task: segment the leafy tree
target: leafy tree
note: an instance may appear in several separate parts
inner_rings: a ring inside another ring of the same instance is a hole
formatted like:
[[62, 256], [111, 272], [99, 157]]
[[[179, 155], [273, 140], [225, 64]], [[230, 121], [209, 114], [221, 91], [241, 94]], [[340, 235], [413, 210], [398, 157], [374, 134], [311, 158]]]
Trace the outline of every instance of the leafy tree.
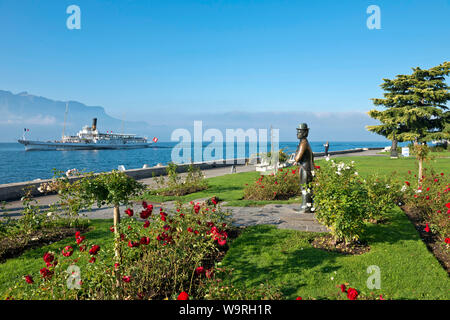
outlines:
[[[450, 98], [449, 86], [445, 82], [445, 77], [450, 74], [450, 62], [445, 62], [429, 69], [413, 68], [412, 75], [398, 75], [393, 79], [384, 79], [381, 88], [385, 91], [384, 98], [378, 98], [372, 99], [375, 106], [382, 106], [387, 109], [381, 111], [373, 109], [368, 112], [369, 116], [379, 120], [382, 124], [366, 127], [370, 131], [382, 135], [391, 140], [406, 141], [414, 141], [415, 145], [433, 140], [443, 140], [450, 139], [450, 111], [446, 105]], [[416, 152], [420, 168], [423, 160], [420, 156], [425, 152]]]

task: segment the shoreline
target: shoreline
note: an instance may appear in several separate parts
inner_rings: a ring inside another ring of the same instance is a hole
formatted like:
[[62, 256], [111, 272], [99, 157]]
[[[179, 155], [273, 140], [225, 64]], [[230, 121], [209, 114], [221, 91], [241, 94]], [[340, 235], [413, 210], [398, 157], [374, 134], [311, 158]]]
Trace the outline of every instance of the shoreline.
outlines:
[[[10, 201], [19, 200], [23, 195], [23, 189], [31, 187], [32, 196], [37, 197], [42, 197], [51, 195], [51, 193], [41, 193], [36, 189], [43, 183], [52, 181], [52, 179], [38, 179], [40, 180], [35, 180], [11, 183], [4, 184], [0, 184], [0, 201]], [[218, 168], [226, 168], [234, 165], [238, 168], [247, 165], [245, 163], [250, 161], [249, 157], [244, 159], [235, 159], [208, 161], [192, 164], [203, 171], [212, 170]], [[123, 170], [127, 175], [137, 180], [142, 180], [158, 176], [165, 175], [167, 166], [153, 166], [155, 167], [133, 169]], [[359, 155], [364, 152], [377, 151], [383, 150], [385, 148], [354, 148], [356, 149], [351, 149], [336, 151], [329, 151], [329, 155], [333, 156], [338, 155], [348, 155], [352, 154]], [[182, 173], [187, 171], [189, 164], [178, 165], [177, 172]], [[314, 158], [320, 158], [325, 156], [325, 152], [314, 152]], [[254, 171], [254, 165], [248, 163], [248, 167], [253, 167]], [[75, 180], [80, 178], [70, 178]], [[98, 174], [105, 172], [95, 173]]]

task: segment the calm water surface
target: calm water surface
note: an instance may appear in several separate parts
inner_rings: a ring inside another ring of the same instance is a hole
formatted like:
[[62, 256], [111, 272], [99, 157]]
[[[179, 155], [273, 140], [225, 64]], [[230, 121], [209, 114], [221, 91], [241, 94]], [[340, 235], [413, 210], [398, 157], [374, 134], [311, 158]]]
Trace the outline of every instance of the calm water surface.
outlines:
[[[17, 143], [0, 143], [0, 184], [32, 180], [37, 179], [45, 179], [53, 177], [53, 168], [64, 171], [74, 168], [81, 170], [97, 172], [108, 171], [113, 169], [117, 169], [119, 165], [124, 165], [126, 169], [141, 168], [145, 163], [149, 166], [153, 166], [159, 163], [165, 164], [170, 162], [172, 149], [177, 143], [173, 142], [158, 142], [158, 147], [142, 149], [126, 150], [90, 150], [68, 151], [30, 151], [26, 152], [21, 144]], [[384, 147], [390, 145], [390, 142], [330, 142], [330, 151], [369, 147]], [[294, 152], [297, 146], [297, 142], [280, 142], [280, 148], [286, 148], [286, 152]], [[314, 152], [322, 152], [324, 142], [310, 142]], [[248, 145], [246, 143], [246, 157], [249, 157]], [[223, 153], [225, 158], [232, 158], [226, 155], [225, 150]]]

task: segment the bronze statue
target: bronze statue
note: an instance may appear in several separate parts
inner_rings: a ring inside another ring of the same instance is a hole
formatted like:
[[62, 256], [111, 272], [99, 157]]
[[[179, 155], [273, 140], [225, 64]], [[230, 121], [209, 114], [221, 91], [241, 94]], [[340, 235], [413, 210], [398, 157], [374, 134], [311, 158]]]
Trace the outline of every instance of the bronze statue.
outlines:
[[306, 123], [303, 123], [298, 126], [297, 131], [297, 137], [300, 141], [295, 155], [295, 164], [299, 165], [299, 172], [300, 182], [302, 193], [302, 203], [300, 208], [300, 212], [305, 213], [310, 213], [312, 205], [312, 193], [304, 186], [311, 182], [313, 177], [312, 172], [314, 169], [314, 157], [313, 152], [307, 138], [309, 131]]

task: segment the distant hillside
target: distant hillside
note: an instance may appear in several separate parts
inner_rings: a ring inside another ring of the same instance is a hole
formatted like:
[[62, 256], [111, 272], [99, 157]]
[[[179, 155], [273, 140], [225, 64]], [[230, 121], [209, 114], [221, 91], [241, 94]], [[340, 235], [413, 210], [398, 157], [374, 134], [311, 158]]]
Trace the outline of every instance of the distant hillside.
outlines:
[[[0, 141], [7, 142], [15, 141], [22, 136], [23, 128], [30, 128], [29, 139], [37, 139], [46, 140], [58, 138], [61, 136], [64, 121], [64, 116], [66, 105], [66, 101], [57, 101], [42, 97], [29, 94], [25, 92], [14, 94], [8, 91], [0, 90]], [[122, 132], [122, 121], [106, 114], [104, 108], [99, 106], [88, 106], [76, 101], [68, 101], [69, 105], [69, 110], [66, 125], [66, 134], [74, 134], [80, 130], [83, 125], [90, 125], [94, 117], [98, 118], [98, 129], [103, 132], [107, 131]], [[144, 122], [123, 121], [123, 127], [125, 132], [149, 136], [150, 137], [155, 134], [148, 124]]]

